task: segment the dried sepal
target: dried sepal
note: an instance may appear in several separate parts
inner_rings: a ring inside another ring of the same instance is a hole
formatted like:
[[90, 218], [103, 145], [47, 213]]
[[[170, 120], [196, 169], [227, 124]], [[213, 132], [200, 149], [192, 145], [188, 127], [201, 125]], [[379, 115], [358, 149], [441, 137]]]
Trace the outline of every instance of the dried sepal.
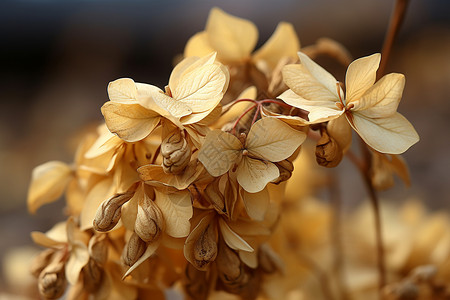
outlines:
[[182, 173], [190, 161], [191, 155], [191, 148], [186, 138], [186, 133], [182, 130], [176, 129], [169, 133], [163, 140], [161, 144], [161, 154], [163, 157], [163, 162], [162, 164], [164, 172], [169, 173], [178, 174]]
[[117, 224], [121, 216], [121, 208], [123, 204], [124, 204], [132, 198], [134, 194], [134, 190], [133, 192], [126, 192], [121, 194], [117, 194], [103, 202], [97, 210], [97, 212], [93, 222], [94, 229], [98, 231], [105, 232], [110, 230], [114, 228]]

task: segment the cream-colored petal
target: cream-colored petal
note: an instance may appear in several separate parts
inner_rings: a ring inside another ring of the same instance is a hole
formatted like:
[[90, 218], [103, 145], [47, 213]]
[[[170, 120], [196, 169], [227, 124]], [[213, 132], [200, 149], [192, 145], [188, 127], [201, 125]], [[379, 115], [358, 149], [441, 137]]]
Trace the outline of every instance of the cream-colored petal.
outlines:
[[227, 172], [234, 164], [238, 160], [242, 146], [241, 142], [234, 136], [219, 130], [214, 130], [207, 134], [205, 141], [199, 152], [198, 158], [212, 176], [217, 177]]
[[[303, 53], [302, 52], [298, 52], [301, 64], [288, 65], [283, 68], [282, 73], [284, 82], [296, 93], [300, 96], [308, 100], [317, 101], [317, 100], [338, 102], [339, 100], [337, 81], [333, 76]], [[343, 97], [342, 91], [339, 86], [339, 91]]]
[[71, 245], [70, 255], [69, 259], [66, 264], [65, 269], [65, 273], [67, 280], [70, 284], [74, 285], [78, 282], [79, 275], [83, 267], [88, 263], [89, 259], [89, 255], [88, 251], [87, 246], [82, 243], [76, 240], [75, 243]]
[[219, 227], [225, 242], [232, 249], [236, 250], [240, 250], [249, 252], [253, 252], [254, 250], [244, 239], [234, 232], [222, 218], [219, 218]]
[[399, 113], [395, 113], [395, 114], [386, 118], [372, 119], [356, 113], [354, 113], [350, 123], [352, 126], [366, 143], [371, 147], [379, 152], [391, 154], [400, 154], [404, 152], [414, 144], [419, 141], [419, 136], [409, 121]]
[[190, 192], [186, 190], [173, 193], [165, 193], [155, 190], [155, 202], [161, 211], [165, 221], [165, 232], [172, 237], [179, 238], [188, 236], [190, 231], [190, 223], [189, 221], [193, 214], [193, 211]]
[[218, 8], [213, 8], [210, 12], [206, 26], [206, 30], [208, 37], [208, 42], [218, 53], [219, 60], [225, 63], [238, 62], [245, 58], [250, 56], [250, 54], [254, 49], [258, 39], [258, 32], [256, 26], [251, 22], [247, 20], [230, 15]]
[[167, 118], [169, 114], [170, 115], [178, 119], [184, 116], [191, 114], [192, 110], [185, 104], [172, 98], [156, 87], [148, 84], [136, 83], [138, 89], [138, 93], [137, 100], [139, 104], [148, 109], [154, 111]]
[[202, 31], [197, 33], [189, 39], [187, 43], [186, 44], [184, 51], [184, 56], [186, 57], [199, 56], [203, 56], [214, 51], [214, 50], [209, 43], [207, 33], [206, 31]]
[[264, 220], [264, 217], [269, 206], [270, 198], [267, 188], [265, 188], [261, 191], [256, 193], [249, 193], [244, 190], [241, 190], [241, 196], [247, 213], [253, 220], [260, 221]]
[[91, 159], [99, 156], [104, 154], [109, 151], [118, 147], [123, 141], [115, 135], [111, 133], [105, 123], [98, 131], [102, 133], [98, 137], [89, 149], [84, 153], [84, 158]]
[[272, 162], [277, 162], [285, 159], [292, 155], [297, 148], [301, 145], [306, 138], [306, 133], [294, 129], [285, 123], [275, 118], [262, 118], [253, 124], [248, 134], [246, 142], [246, 148], [252, 156], [256, 156]]
[[137, 260], [135, 264], [129, 268], [125, 274], [124, 274], [122, 279], [126, 278], [127, 276], [146, 260], [154, 254], [158, 248], [160, 244], [160, 239], [156, 239], [158, 240], [151, 242], [153, 243], [148, 244], [147, 248], [143, 255]]
[[238, 166], [237, 171], [237, 179], [241, 187], [245, 189], [248, 193], [255, 193], [259, 192], [271, 181], [279, 177], [279, 170], [273, 163], [250, 158], [245, 155]]
[[57, 248], [67, 244], [66, 222], [59, 222], [53, 226], [50, 230], [45, 233], [34, 231], [30, 234], [33, 242], [44, 247], [49, 248]]
[[347, 104], [359, 99], [375, 82], [376, 78], [376, 73], [382, 56], [378, 53], [372, 55], [360, 58], [352, 62], [349, 66], [347, 70], [346, 77], [346, 94]]
[[336, 102], [334, 102], [327, 100], [318, 100], [313, 101], [309, 100], [303, 98], [297, 94], [292, 90], [287, 90], [282, 94], [278, 97], [288, 104], [295, 107], [300, 108], [309, 112], [308, 117], [309, 121], [305, 121], [305, 124], [313, 124], [325, 122], [336, 118], [343, 114], [344, 109], [340, 109], [336, 106]]
[[142, 199], [149, 196], [145, 192], [144, 184], [140, 184], [136, 190], [132, 198], [123, 205], [121, 209], [121, 221], [124, 227], [131, 232], [135, 231], [134, 230], [136, 220], [138, 211], [138, 203], [146, 200]]
[[61, 197], [68, 183], [73, 177], [73, 172], [71, 166], [59, 161], [50, 161], [34, 168], [32, 174], [31, 183], [28, 192], [27, 203], [29, 212], [34, 214], [38, 208], [45, 204], [47, 204], [55, 201]]
[[243, 262], [248, 266], [251, 268], [256, 269], [258, 265], [258, 250], [251, 252], [243, 251], [239, 251], [239, 256], [242, 261]]
[[350, 148], [352, 139], [352, 131], [351, 127], [349, 123], [346, 119], [344, 115], [342, 115], [335, 119], [329, 121], [327, 125], [327, 131], [330, 136], [337, 142], [341, 149], [344, 153]]
[[187, 74], [197, 69], [207, 65], [211, 65], [215, 62], [217, 54], [215, 51], [212, 50], [207, 53], [201, 56], [187, 57], [185, 58], [175, 66], [170, 76], [168, 85], [171, 91], [175, 90], [180, 80], [182, 78]]
[[297, 53], [300, 49], [300, 43], [294, 28], [292, 24], [284, 22], [280, 22], [277, 27], [275, 31], [266, 43], [258, 50], [254, 54], [252, 58], [254, 62], [261, 60], [265, 61], [273, 71], [277, 65], [280, 59], [284, 57], [289, 57], [296, 58]]
[[198, 113], [211, 110], [211, 109], [215, 108], [222, 98], [225, 91], [228, 86], [229, 75], [227, 70], [223, 65], [216, 63], [198, 68], [180, 78], [178, 85], [172, 90], [172, 97], [177, 101], [179, 101], [185, 104], [191, 109], [193, 113]]
[[110, 100], [117, 103], [131, 104], [136, 102], [137, 90], [135, 83], [132, 79], [128, 78], [122, 78], [114, 81], [110, 82], [107, 89], [108, 91], [108, 95]]
[[135, 142], [143, 139], [150, 134], [159, 122], [160, 118], [159, 114], [151, 110], [145, 108], [138, 104], [124, 104], [112, 102], [111, 101], [104, 104], [101, 109], [102, 113], [104, 116], [106, 124], [111, 132], [116, 134], [125, 141], [130, 142]]
[[286, 116], [282, 114], [278, 114], [274, 112], [270, 111], [263, 107], [262, 106], [261, 113], [262, 117], [269, 117], [276, 118], [282, 121], [291, 126], [298, 127], [303, 127], [312, 124], [312, 123], [298, 116]]
[[381, 78], [378, 82], [365, 92], [359, 101], [354, 102], [355, 106], [352, 110], [364, 115], [369, 118], [383, 118], [395, 114], [398, 106], [401, 99], [405, 83], [405, 79], [404, 75], [396, 73], [392, 73]]
[[95, 217], [97, 210], [102, 202], [106, 200], [111, 197], [114, 193], [114, 189], [113, 182], [112, 178], [106, 178], [95, 185], [89, 192], [86, 197], [83, 209], [80, 216], [80, 226], [81, 230], [85, 230], [89, 229], [93, 227], [93, 221]]

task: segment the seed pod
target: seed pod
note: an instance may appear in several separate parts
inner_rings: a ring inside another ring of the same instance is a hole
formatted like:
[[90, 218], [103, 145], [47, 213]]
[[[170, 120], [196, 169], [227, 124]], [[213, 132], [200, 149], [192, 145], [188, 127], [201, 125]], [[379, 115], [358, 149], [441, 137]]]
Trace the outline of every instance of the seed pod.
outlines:
[[160, 236], [164, 223], [162, 213], [158, 206], [147, 196], [145, 195], [138, 205], [138, 211], [135, 223], [135, 231], [138, 236], [144, 241], [148, 243], [152, 242]]
[[52, 249], [46, 249], [38, 254], [33, 260], [31, 264], [30, 270], [33, 275], [37, 278], [45, 267], [48, 266], [56, 250]]
[[194, 265], [187, 263], [185, 271], [184, 287], [187, 294], [190, 298], [186, 299], [207, 299], [208, 293], [208, 289], [209, 285], [207, 279], [206, 272], [200, 271], [193, 266]]
[[294, 169], [293, 163], [287, 159], [286, 159], [279, 162], [275, 163], [279, 170], [280, 176], [271, 183], [278, 184], [288, 180], [292, 175], [292, 173]]
[[217, 253], [217, 233], [214, 226], [209, 225], [200, 236], [196, 242], [194, 248], [194, 256], [196, 267], [199, 269], [204, 269], [208, 264], [216, 259]]
[[143, 255], [145, 251], [147, 246], [145, 242], [134, 232], [133, 233], [127, 244], [124, 248], [123, 250], [122, 257], [123, 260], [126, 265], [131, 266]]
[[102, 266], [106, 263], [108, 252], [108, 247], [106, 238], [106, 234], [97, 234], [92, 237], [89, 241], [88, 250], [91, 260], [92, 258], [98, 265]]
[[83, 278], [84, 288], [91, 293], [93, 293], [97, 291], [101, 283], [103, 275], [103, 270], [95, 260], [91, 259], [90, 259], [88, 263], [83, 269]]
[[56, 299], [62, 296], [65, 290], [67, 283], [65, 276], [65, 265], [64, 261], [58, 261], [53, 262], [45, 268], [41, 272], [38, 279], [38, 286], [40, 294], [46, 299]]
[[242, 269], [241, 262], [237, 254], [232, 250], [224, 243], [221, 243], [218, 257], [217, 258], [217, 264], [220, 278], [225, 282], [232, 282], [238, 280], [242, 273]]
[[343, 153], [338, 143], [334, 139], [330, 137], [325, 129], [321, 129], [321, 137], [317, 143], [315, 152], [316, 156], [316, 160], [319, 165], [330, 168], [335, 167], [339, 164], [343, 157]]
[[168, 173], [177, 174], [181, 173], [190, 161], [191, 155], [191, 149], [187, 141], [185, 136], [185, 132], [178, 129], [168, 135], [162, 142], [161, 147], [161, 154], [163, 157], [163, 162], [162, 164], [164, 172]]
[[94, 229], [101, 232], [105, 232], [110, 230], [114, 228], [118, 222], [121, 216], [121, 209], [122, 205], [131, 199], [134, 195], [134, 191], [132, 192], [126, 192], [121, 194], [117, 194], [113, 196], [107, 200], [103, 202], [97, 210], [96, 215], [93, 222]]

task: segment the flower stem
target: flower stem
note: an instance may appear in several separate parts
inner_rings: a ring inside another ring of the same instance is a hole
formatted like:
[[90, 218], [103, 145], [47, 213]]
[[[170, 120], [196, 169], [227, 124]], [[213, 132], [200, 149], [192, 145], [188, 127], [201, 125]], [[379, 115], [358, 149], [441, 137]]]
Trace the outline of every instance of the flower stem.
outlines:
[[382, 57], [379, 69], [378, 68], [377, 79], [381, 78], [384, 75], [387, 64], [392, 48], [395, 39], [399, 31], [405, 15], [408, 4], [409, 4], [409, 0], [397, 0], [395, 6], [394, 10], [391, 17], [390, 22], [383, 45], [382, 52]]

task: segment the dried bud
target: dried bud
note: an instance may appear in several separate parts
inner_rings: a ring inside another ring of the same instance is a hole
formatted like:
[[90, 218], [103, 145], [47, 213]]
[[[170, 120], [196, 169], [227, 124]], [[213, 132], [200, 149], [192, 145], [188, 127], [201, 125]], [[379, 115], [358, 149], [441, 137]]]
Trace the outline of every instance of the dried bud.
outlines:
[[224, 195], [220, 192], [219, 187], [219, 179], [216, 179], [207, 186], [205, 190], [205, 198], [212, 204], [216, 211], [220, 214], [224, 214], [226, 213], [225, 200]]
[[140, 202], [138, 206], [138, 211], [135, 223], [135, 231], [138, 236], [144, 241], [148, 243], [152, 242], [160, 236], [162, 230], [163, 224], [163, 218], [162, 213], [157, 205], [149, 198], [146, 195]]
[[316, 160], [319, 165], [330, 168], [335, 167], [339, 164], [343, 157], [343, 153], [338, 143], [332, 138], [328, 134], [325, 129], [321, 129], [321, 137], [317, 143], [315, 152], [316, 156]]
[[88, 263], [83, 269], [83, 281], [85, 289], [91, 293], [93, 293], [97, 291], [101, 283], [103, 275], [103, 270], [95, 260], [91, 259], [90, 259]]
[[217, 258], [217, 264], [220, 278], [225, 282], [232, 282], [238, 280], [242, 273], [242, 269], [241, 262], [237, 254], [226, 245], [227, 244], [222, 243], [220, 248], [220, 252]]
[[108, 252], [107, 238], [106, 234], [97, 234], [92, 237], [89, 241], [88, 250], [90, 256], [95, 262], [101, 266], [102, 266], [106, 263]]
[[146, 244], [137, 234], [133, 232], [133, 233], [124, 249], [122, 254], [122, 258], [125, 264], [129, 266], [131, 266], [142, 256], [146, 249]]
[[283, 271], [284, 268], [282, 260], [279, 257], [270, 247], [269, 245], [265, 244], [260, 246], [258, 254], [259, 265], [265, 273], [269, 273], [270, 274], [279, 271]]
[[65, 290], [67, 283], [65, 276], [65, 265], [64, 261], [58, 261], [55, 261], [42, 270], [39, 276], [38, 281], [38, 286], [40, 294], [46, 299], [56, 299], [62, 296]]
[[196, 242], [194, 248], [194, 255], [196, 267], [199, 269], [204, 269], [208, 264], [216, 259], [217, 253], [217, 234], [214, 227], [209, 225], [205, 230], [200, 236]]
[[292, 175], [292, 173], [294, 169], [293, 163], [287, 159], [286, 159], [279, 162], [275, 163], [279, 170], [280, 176], [271, 183], [278, 184], [288, 180]]
[[54, 249], [46, 249], [38, 254], [33, 260], [31, 264], [30, 270], [32, 274], [36, 277], [38, 277], [44, 268], [49, 265], [55, 251]]
[[132, 198], [135, 192], [126, 192], [121, 194], [117, 194], [105, 201], [101, 204], [96, 213], [93, 223], [94, 229], [101, 232], [105, 232], [110, 230], [114, 228], [118, 222], [120, 218], [121, 214], [121, 208], [123, 204], [124, 204]]
[[184, 131], [176, 130], [170, 134], [162, 141], [161, 148], [161, 154], [163, 157], [163, 164], [162, 164], [164, 172], [169, 173], [177, 174], [181, 173], [188, 164], [190, 160], [191, 156], [191, 150], [189, 145], [186, 139]]
[[207, 299], [208, 293], [208, 288], [206, 272], [200, 271], [196, 269], [193, 265], [187, 263], [185, 272], [186, 276], [185, 277], [185, 290], [187, 294], [190, 298], [187, 299]]

